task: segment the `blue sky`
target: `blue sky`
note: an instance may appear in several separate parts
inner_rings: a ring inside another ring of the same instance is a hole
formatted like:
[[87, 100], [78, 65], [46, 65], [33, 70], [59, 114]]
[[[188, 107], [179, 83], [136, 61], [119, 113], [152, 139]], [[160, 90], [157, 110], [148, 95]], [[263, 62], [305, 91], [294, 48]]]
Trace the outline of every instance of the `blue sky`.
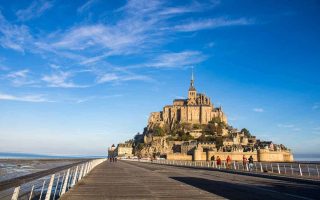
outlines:
[[320, 5], [318, 1], [231, 1], [153, 1], [145, 0], [113, 1], [92, 0], [86, 1], [39, 0], [29, 1], [12, 0], [10, 1], [0, 0], [0, 152], [18, 152], [73, 155], [104, 155], [108, 146], [133, 137], [135, 133], [142, 131], [150, 112], [161, 110], [164, 105], [171, 104], [174, 98], [186, 97], [190, 79], [192, 66], [195, 73], [195, 85], [198, 91], [206, 93], [212, 100], [216, 106], [221, 106], [226, 113], [230, 124], [239, 129], [245, 127], [259, 138], [285, 144], [296, 153], [315, 153], [320, 151], [320, 60]]

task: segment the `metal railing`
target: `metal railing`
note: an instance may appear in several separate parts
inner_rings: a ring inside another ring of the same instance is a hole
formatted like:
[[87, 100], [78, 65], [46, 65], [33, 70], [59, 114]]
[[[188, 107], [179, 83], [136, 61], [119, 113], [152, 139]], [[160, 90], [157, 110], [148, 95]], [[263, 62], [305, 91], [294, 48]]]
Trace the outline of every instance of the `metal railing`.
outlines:
[[266, 174], [275, 175], [279, 175], [298, 178], [310, 179], [319, 180], [320, 178], [320, 165], [315, 163], [300, 163], [296, 162], [288, 163], [261, 162], [254, 162], [251, 166], [249, 163], [245, 163], [238, 161], [233, 161], [228, 163], [225, 161], [221, 161], [221, 165], [217, 165], [217, 161], [190, 161], [168, 160], [154, 160], [149, 162], [156, 164], [172, 165], [181, 166], [185, 166], [203, 168], [208, 168], [229, 170], [245, 172], [261, 173]]
[[0, 192], [0, 199], [23, 200], [54, 200], [58, 199], [91, 171], [95, 167], [107, 159], [96, 159], [80, 164], [76, 165], [64, 170], [58, 172], [27, 183], [25, 183], [17, 187], [8, 189]]

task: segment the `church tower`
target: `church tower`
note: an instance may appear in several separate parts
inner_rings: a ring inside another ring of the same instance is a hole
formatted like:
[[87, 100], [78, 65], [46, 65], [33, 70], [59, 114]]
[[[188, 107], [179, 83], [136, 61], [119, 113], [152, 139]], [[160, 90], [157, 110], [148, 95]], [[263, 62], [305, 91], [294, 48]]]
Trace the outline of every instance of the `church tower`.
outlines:
[[190, 85], [188, 92], [188, 104], [191, 105], [195, 105], [196, 103], [196, 94], [197, 94], [196, 90], [194, 86], [194, 80], [193, 69], [192, 71], [192, 75]]

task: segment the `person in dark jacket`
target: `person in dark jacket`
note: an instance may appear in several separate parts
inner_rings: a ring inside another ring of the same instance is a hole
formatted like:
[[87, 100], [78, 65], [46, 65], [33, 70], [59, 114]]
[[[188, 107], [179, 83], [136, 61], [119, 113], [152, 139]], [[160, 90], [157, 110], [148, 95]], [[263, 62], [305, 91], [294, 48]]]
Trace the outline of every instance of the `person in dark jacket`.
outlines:
[[249, 162], [249, 171], [252, 171], [253, 169], [253, 163], [254, 159], [253, 159], [252, 155], [251, 155], [248, 160]]

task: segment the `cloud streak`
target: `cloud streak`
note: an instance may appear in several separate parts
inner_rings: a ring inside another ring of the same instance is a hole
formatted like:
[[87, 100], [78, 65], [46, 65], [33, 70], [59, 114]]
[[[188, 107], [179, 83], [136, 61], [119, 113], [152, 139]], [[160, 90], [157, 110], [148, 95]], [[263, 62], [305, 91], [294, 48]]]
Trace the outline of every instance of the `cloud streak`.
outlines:
[[262, 108], [254, 108], [253, 111], [256, 112], [260, 112], [260, 113], [264, 112], [264, 109]]
[[24, 52], [25, 45], [31, 40], [32, 36], [30, 35], [28, 27], [23, 25], [19, 26], [10, 24], [4, 17], [0, 10], [0, 44], [3, 48], [7, 48], [15, 50], [20, 52]]
[[276, 126], [283, 128], [291, 128], [296, 127], [292, 124], [279, 124]]
[[160, 55], [154, 59], [149, 63], [145, 64], [145, 65], [149, 67], [162, 68], [175, 68], [191, 66], [197, 64], [198, 64], [206, 60], [206, 56], [204, 55], [199, 51], [184, 51], [180, 52], [175, 52], [165, 53]]
[[89, 0], [77, 9], [77, 12], [81, 13], [90, 9], [92, 5], [93, 5], [99, 1], [97, 0]]
[[191, 32], [208, 29], [212, 29], [221, 27], [234, 26], [240, 26], [253, 24], [253, 20], [245, 18], [232, 19], [222, 18], [213, 18], [209, 19], [205, 19], [194, 21], [189, 22], [189, 23], [177, 25], [173, 27], [173, 30], [181, 32]]
[[74, 75], [74, 74], [70, 72], [58, 71], [54, 73], [53, 73], [50, 75], [44, 75], [41, 80], [47, 83], [47, 86], [50, 87], [69, 88], [83, 88], [90, 87], [87, 85], [80, 85], [76, 84], [70, 80]]
[[44, 0], [34, 0], [30, 5], [30, 6], [24, 9], [18, 10], [16, 13], [17, 18], [21, 21], [25, 21], [30, 20], [34, 18], [40, 17], [44, 12], [50, 9], [53, 5], [54, 4], [50, 1]]
[[32, 95], [16, 96], [11, 94], [1, 93], [0, 91], [0, 100], [14, 101], [29, 102], [37, 103], [44, 102], [53, 102], [43, 97], [43, 95]]
[[138, 80], [139, 81], [151, 81], [152, 79], [150, 77], [142, 75], [130, 74], [118, 75], [114, 73], [106, 73], [101, 75], [97, 78], [96, 82], [99, 84], [111, 82], [119, 82], [134, 81]]

